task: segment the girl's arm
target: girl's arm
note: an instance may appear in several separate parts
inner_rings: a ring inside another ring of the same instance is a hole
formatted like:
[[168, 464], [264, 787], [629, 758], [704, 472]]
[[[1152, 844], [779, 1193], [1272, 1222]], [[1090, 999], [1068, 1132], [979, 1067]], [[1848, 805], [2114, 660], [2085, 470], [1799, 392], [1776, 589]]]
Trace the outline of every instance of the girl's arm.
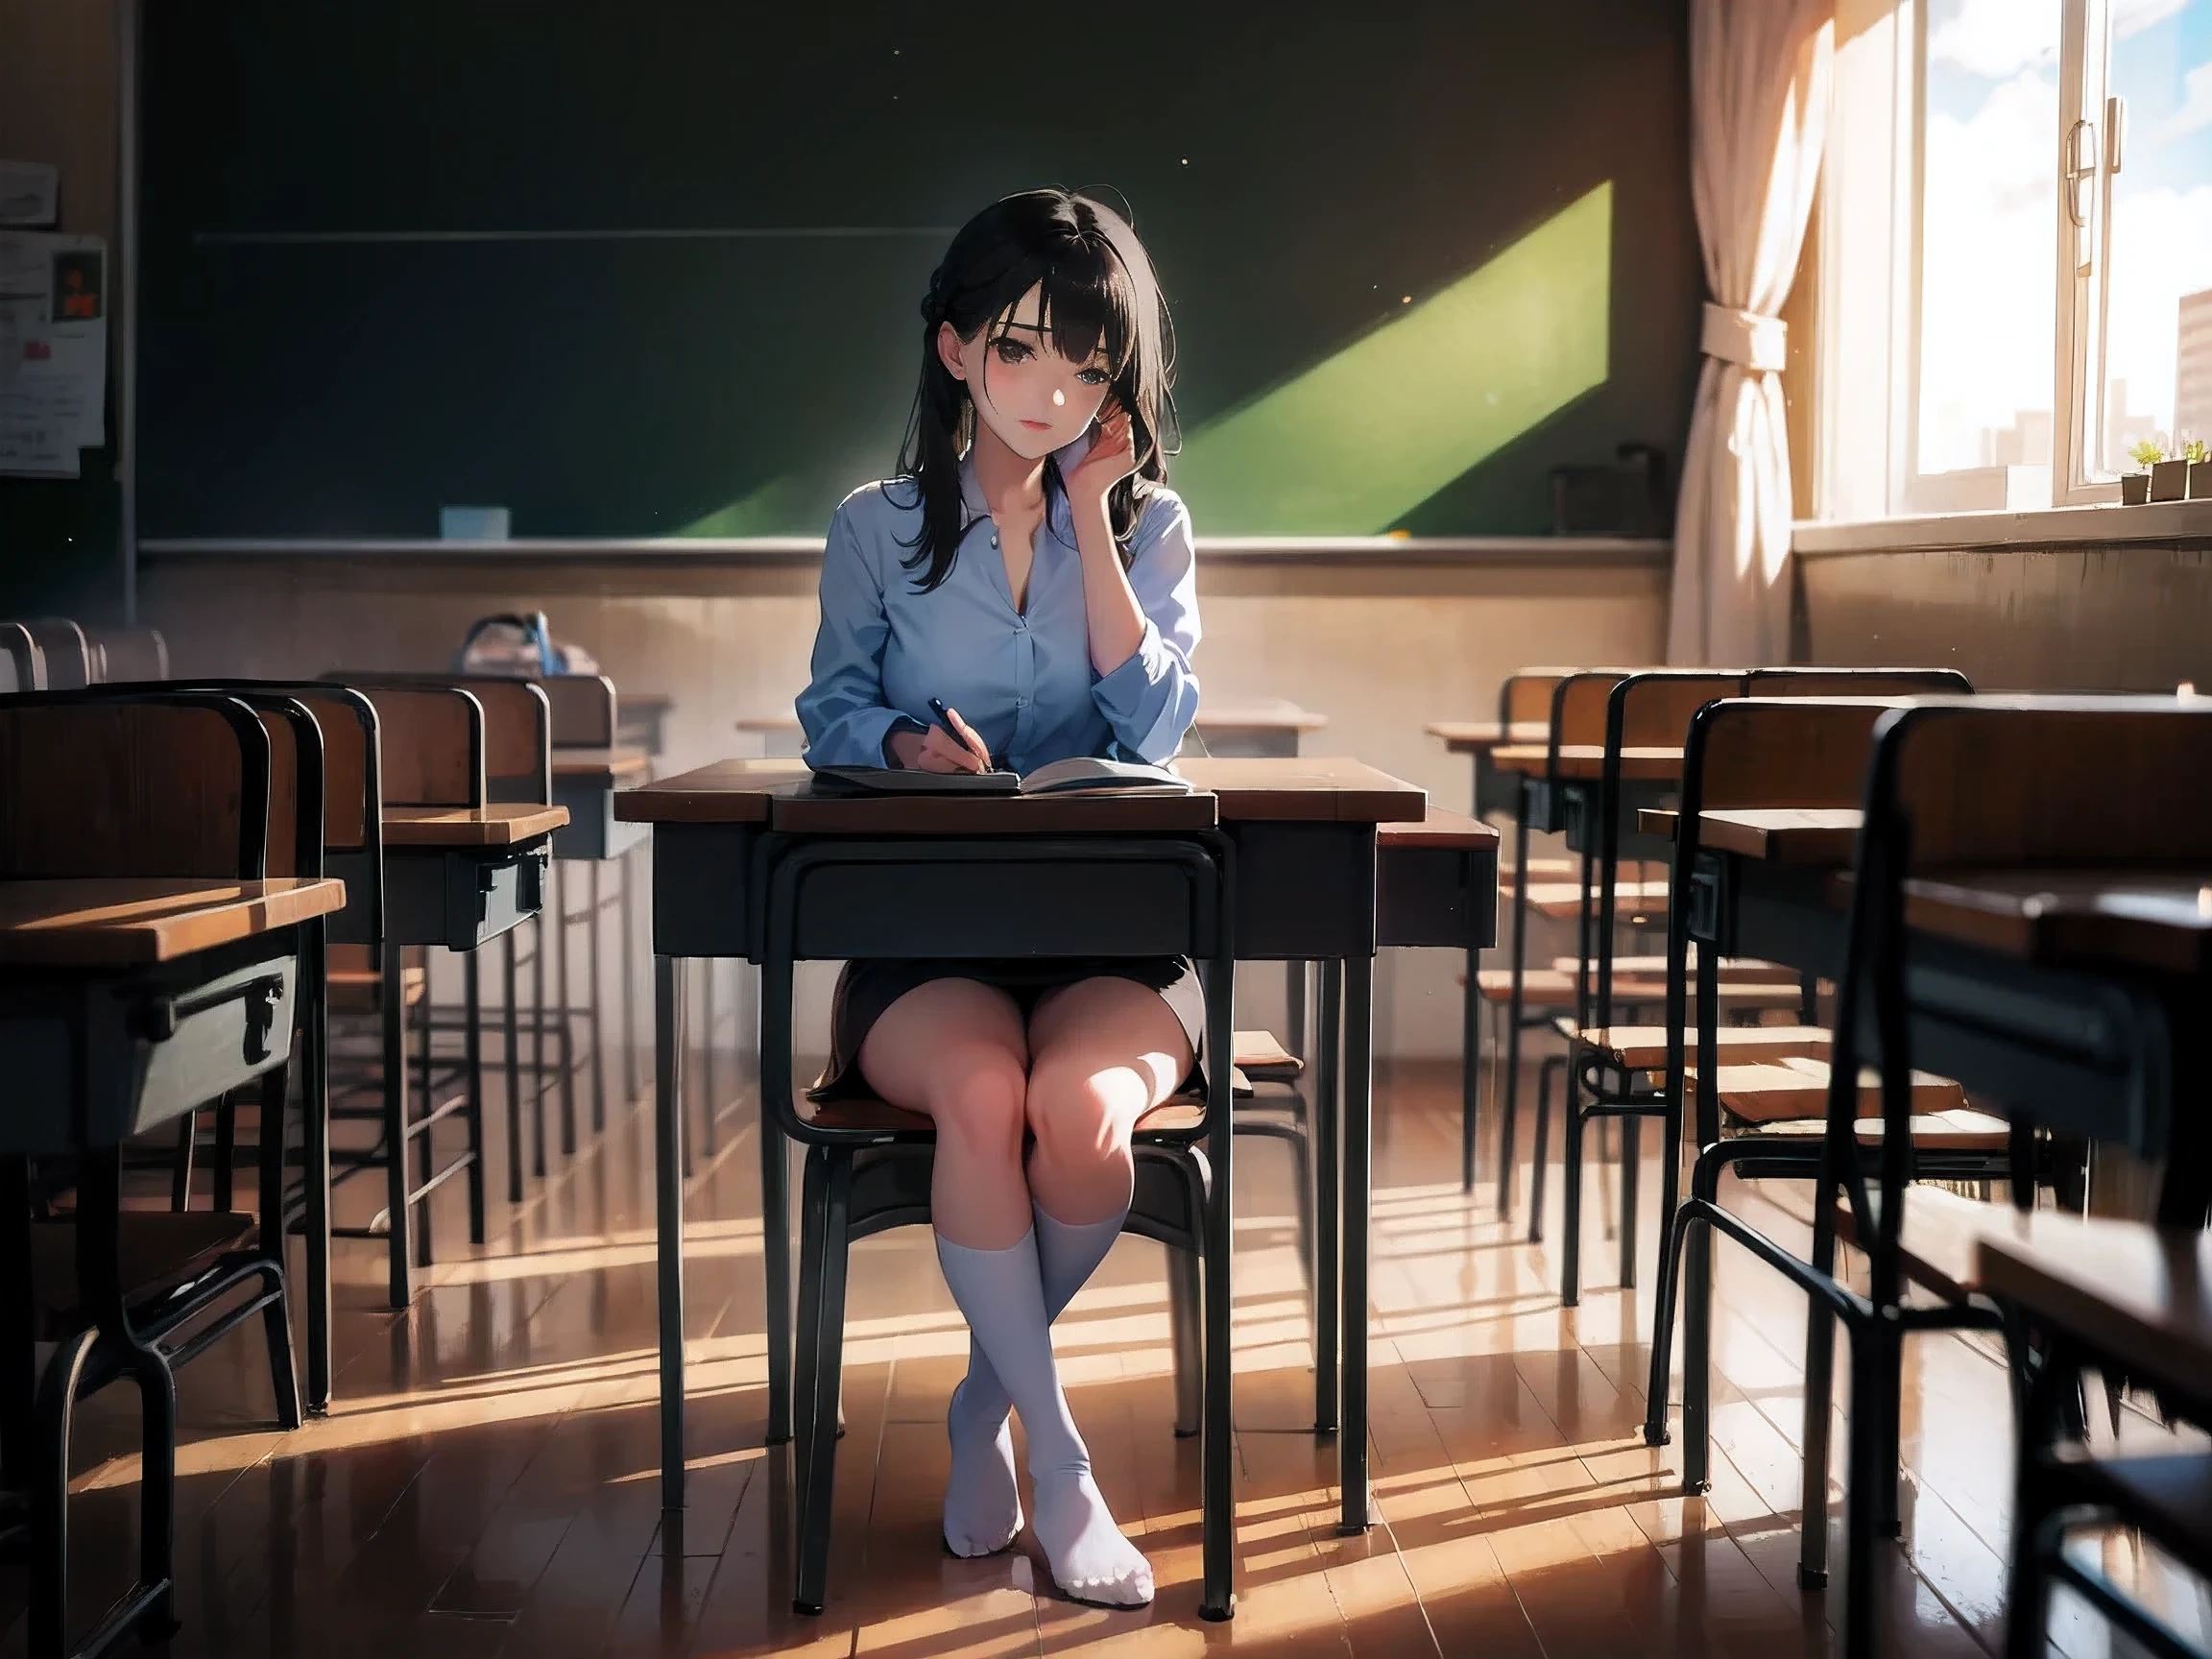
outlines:
[[1076, 522], [1095, 676], [1092, 693], [1121, 749], [1156, 764], [1173, 757], [1197, 713], [1200, 687], [1190, 661], [1200, 637], [1190, 517], [1179, 498], [1162, 493], [1147, 503], [1133, 540], [1132, 558], [1125, 573], [1114, 545], [1102, 502], [1098, 503], [1095, 527], [1087, 524], [1088, 508], [1079, 509]]
[[880, 574], [867, 555], [853, 523], [850, 501], [836, 510], [828, 533], [819, 589], [820, 621], [812, 656], [810, 684], [796, 701], [796, 709], [807, 741], [806, 757], [809, 766], [888, 764], [884, 740], [896, 730], [917, 730], [916, 723], [884, 703], [881, 664], [889, 629]]

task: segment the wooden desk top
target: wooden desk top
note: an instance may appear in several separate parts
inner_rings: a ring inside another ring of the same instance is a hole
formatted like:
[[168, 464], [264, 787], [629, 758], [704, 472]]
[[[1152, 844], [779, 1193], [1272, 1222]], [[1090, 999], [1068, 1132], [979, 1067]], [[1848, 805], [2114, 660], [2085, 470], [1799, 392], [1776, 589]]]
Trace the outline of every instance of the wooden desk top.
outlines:
[[2134, 869], [2107, 871], [1975, 871], [1910, 879], [1905, 883], [1906, 926], [1915, 931], [1950, 938], [2016, 958], [2052, 965], [2124, 966], [2192, 975], [2212, 968], [2212, 871], [2166, 874]]
[[2139, 1376], [2201, 1385], [2212, 1373], [2212, 1233], [2166, 1232], [2138, 1223], [2038, 1212], [2027, 1218], [2014, 1217], [2008, 1206], [1990, 1205], [1976, 1246], [1982, 1286], [1992, 1294], [2016, 1301], [2040, 1320], [2079, 1334], [2097, 1350], [2122, 1360]]
[[1378, 826], [1379, 845], [1385, 848], [1457, 850], [1495, 850], [1503, 837], [1495, 826], [1468, 816], [1431, 805], [1421, 822], [1390, 823]]
[[[1325, 729], [1329, 717], [1306, 709], [1286, 699], [1278, 698], [1219, 699], [1202, 706], [1195, 723], [1201, 730], [1281, 731], [1310, 732]], [[801, 729], [795, 709], [771, 713], [741, 716], [734, 721], [734, 730], [748, 733], [786, 733]]]
[[[1322, 758], [1188, 758], [1176, 764], [1200, 793], [1197, 797], [1086, 795], [1023, 798], [900, 797], [852, 798], [812, 796], [809, 769], [792, 760], [726, 760], [616, 794], [614, 814], [621, 821], [657, 823], [772, 824], [779, 829], [898, 830], [910, 832], [973, 832], [1018, 826], [1023, 831], [1201, 828], [1231, 821], [1418, 823], [1426, 817], [1426, 791], [1354, 760]], [[1034, 815], [1013, 820], [1003, 816], [1012, 809]]]
[[542, 806], [526, 804], [495, 804], [477, 808], [427, 806], [386, 806], [382, 813], [382, 833], [386, 848], [431, 847], [504, 847], [535, 839], [569, 824], [567, 807]]
[[[1518, 743], [1495, 748], [1491, 753], [1492, 765], [1500, 770], [1533, 777], [1554, 776], [1574, 781], [1596, 781], [1602, 777], [1605, 751], [1602, 745], [1567, 745], [1560, 748], [1555, 775], [1551, 771], [1551, 755], [1547, 745]], [[1681, 778], [1684, 752], [1678, 747], [1626, 747], [1622, 752], [1621, 777], [1627, 781], [1671, 781]]]
[[650, 768], [650, 758], [641, 749], [627, 747], [598, 749], [554, 747], [551, 752], [551, 771], [556, 779], [584, 781], [604, 788], [611, 788], [638, 780]]
[[1547, 721], [1514, 722], [1509, 732], [1496, 720], [1465, 722], [1431, 722], [1425, 728], [1426, 733], [1444, 741], [1448, 750], [1455, 753], [1482, 753], [1492, 751], [1503, 745], [1522, 746], [1542, 746], [1548, 744], [1550, 729]]
[[158, 964], [335, 912], [345, 905], [345, 887], [342, 880], [287, 878], [246, 883], [165, 878], [99, 878], [0, 881], [0, 966], [115, 968]]
[[[1763, 861], [1812, 866], [1847, 866], [1852, 862], [1863, 816], [1859, 808], [1732, 808], [1708, 810], [1700, 813], [1700, 843], [1703, 847]], [[1639, 826], [1645, 832], [1672, 838], [1677, 830], [1678, 813], [1672, 808], [1644, 808], [1639, 813]]]

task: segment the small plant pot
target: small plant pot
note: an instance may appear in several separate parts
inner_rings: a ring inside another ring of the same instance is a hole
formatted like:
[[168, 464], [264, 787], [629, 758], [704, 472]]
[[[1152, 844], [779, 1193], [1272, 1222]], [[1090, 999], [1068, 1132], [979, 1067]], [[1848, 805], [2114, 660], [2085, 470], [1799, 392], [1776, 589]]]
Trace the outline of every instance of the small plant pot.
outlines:
[[2149, 499], [2150, 476], [2149, 472], [2128, 472], [2120, 475], [2121, 496], [2123, 504], [2145, 504]]
[[2181, 459], [2157, 462], [2150, 469], [2148, 500], [2152, 502], [2178, 501], [2185, 498], [2189, 463]]
[[2212, 460], [2188, 463], [2187, 483], [2187, 498], [2194, 501], [2212, 501]]

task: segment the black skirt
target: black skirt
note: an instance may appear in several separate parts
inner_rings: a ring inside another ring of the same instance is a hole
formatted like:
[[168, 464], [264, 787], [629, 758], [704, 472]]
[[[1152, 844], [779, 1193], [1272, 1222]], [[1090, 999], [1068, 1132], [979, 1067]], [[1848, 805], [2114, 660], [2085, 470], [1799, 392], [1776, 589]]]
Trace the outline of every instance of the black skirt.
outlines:
[[926, 983], [946, 978], [969, 979], [1005, 991], [1015, 1001], [1025, 1022], [1046, 993], [1094, 977], [1122, 977], [1159, 993], [1182, 1025], [1195, 1060], [1186, 1089], [1199, 1079], [1206, 1019], [1203, 986], [1190, 958], [1165, 956], [1145, 958], [1001, 958], [969, 959], [876, 958], [847, 961], [840, 974], [832, 998], [830, 1059], [810, 1094], [817, 1101], [869, 1095], [857, 1063], [862, 1046], [875, 1022], [901, 997]]

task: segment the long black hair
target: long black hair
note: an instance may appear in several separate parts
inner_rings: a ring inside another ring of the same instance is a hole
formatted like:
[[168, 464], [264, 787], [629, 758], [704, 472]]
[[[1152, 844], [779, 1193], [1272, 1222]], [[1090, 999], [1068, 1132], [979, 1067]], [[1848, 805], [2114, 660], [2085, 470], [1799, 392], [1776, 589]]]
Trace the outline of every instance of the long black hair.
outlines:
[[[1110, 402], [1129, 412], [1136, 468], [1108, 492], [1109, 522], [1125, 565], [1144, 497], [1166, 477], [1166, 458], [1180, 446], [1172, 399], [1173, 340], [1171, 325], [1149, 259], [1125, 218], [1092, 199], [1053, 187], [1006, 196], [976, 214], [955, 234], [920, 306], [924, 324], [921, 378], [898, 465], [898, 481], [912, 485], [923, 509], [920, 531], [904, 567], [918, 571], [916, 589], [926, 593], [947, 580], [969, 521], [961, 489], [960, 458], [974, 436], [975, 412], [970, 389], [944, 366], [936, 340], [948, 322], [964, 342], [989, 326], [995, 339], [1005, 332], [1015, 306], [1031, 288], [1042, 286], [1040, 322], [1063, 355], [1079, 364], [1102, 349], [1110, 373]], [[1064, 490], [1056, 464], [1046, 459], [1046, 494]]]

